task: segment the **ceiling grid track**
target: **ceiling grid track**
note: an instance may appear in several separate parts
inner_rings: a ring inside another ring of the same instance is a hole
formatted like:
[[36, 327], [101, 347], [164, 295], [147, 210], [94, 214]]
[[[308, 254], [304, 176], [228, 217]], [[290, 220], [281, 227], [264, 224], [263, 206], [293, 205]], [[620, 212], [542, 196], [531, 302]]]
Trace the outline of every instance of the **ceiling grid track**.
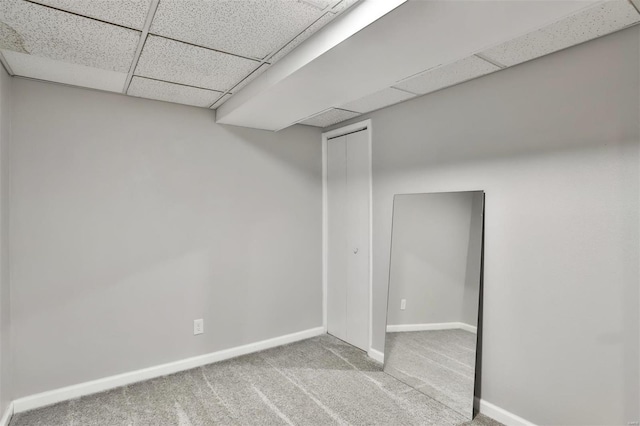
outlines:
[[491, 64], [502, 69], [508, 68], [507, 67], [507, 66], [493, 59], [491, 59], [481, 53], [475, 53], [474, 56]]
[[127, 93], [133, 77], [136, 68], [145, 43], [149, 34], [149, 30], [151, 26], [154, 17], [159, 4], [159, 0], [152, 0], [149, 9], [136, 51], [129, 71], [123, 88], [123, 93]]
[[[269, 60], [282, 50], [284, 49], [297, 38], [301, 36], [305, 32], [328, 14], [336, 14], [335, 12], [331, 12], [331, 10], [327, 10], [327, 11], [321, 14], [318, 18], [279, 48], [275, 50], [266, 56], [261, 60], [261, 64], [251, 73], [241, 80], [235, 85], [226, 91], [214, 102], [209, 106], [210, 109], [214, 107], [217, 103], [227, 95], [232, 95], [234, 89], [247, 79], [251, 77], [252, 74], [256, 72], [264, 65], [270, 65]], [[332, 7], [336, 7], [340, 2], [338, 2]]]
[[233, 53], [226, 51], [205, 46], [185, 41], [167, 36], [149, 32], [148, 34], [152, 36], [162, 38], [176, 42], [181, 43], [195, 47], [233, 56], [240, 58], [257, 62], [261, 62], [261, 60], [253, 57], [245, 56], [239, 54]]
[[412, 92], [408, 90], [404, 89], [394, 86], [389, 86], [393, 89], [397, 90], [410, 94], [418, 96], [419, 94]]
[[7, 73], [11, 76], [13, 76], [15, 75], [12, 69], [6, 60], [4, 56], [0, 50], [0, 62], [4, 68]]
[[82, 18], [91, 19], [91, 20], [118, 27], [139, 32], [142, 30], [128, 26], [108, 21], [104, 20], [94, 17], [80, 14], [69, 10], [63, 9], [43, 3], [38, 2], [30, 0], [24, 0], [25, 2], [30, 3], [34, 5], [43, 7], [60, 12], [62, 12]]
[[204, 90], [212, 92], [217, 92], [222, 93], [222, 91], [199, 86], [192, 85], [168, 80], [166, 80], [150, 77], [139, 75], [133, 75], [136, 77], [159, 82], [173, 84], [186, 87], [190, 87], [196, 89]]

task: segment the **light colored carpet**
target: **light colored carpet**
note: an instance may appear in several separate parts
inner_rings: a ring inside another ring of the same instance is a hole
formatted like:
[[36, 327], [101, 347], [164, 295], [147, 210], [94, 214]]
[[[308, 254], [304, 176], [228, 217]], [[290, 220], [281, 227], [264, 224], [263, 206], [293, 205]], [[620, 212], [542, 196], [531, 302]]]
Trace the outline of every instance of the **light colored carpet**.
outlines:
[[[380, 365], [366, 356], [364, 352], [328, 335], [319, 337], [183, 372], [28, 412], [14, 415], [10, 426], [102, 425], [176, 425], [180, 426], [223, 425], [457, 425], [466, 422], [460, 414], [383, 372]], [[487, 418], [478, 418], [471, 424], [491, 426], [498, 425]]]
[[447, 330], [404, 332], [397, 332], [387, 333], [386, 340], [386, 361], [384, 371], [460, 413], [467, 419], [472, 419], [474, 387], [476, 334], [460, 329]]

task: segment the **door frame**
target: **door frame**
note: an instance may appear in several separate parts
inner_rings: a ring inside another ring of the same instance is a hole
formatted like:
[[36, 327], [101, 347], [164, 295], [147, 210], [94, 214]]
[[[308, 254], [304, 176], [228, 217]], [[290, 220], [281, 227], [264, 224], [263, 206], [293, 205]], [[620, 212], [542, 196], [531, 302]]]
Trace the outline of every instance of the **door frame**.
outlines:
[[368, 331], [368, 353], [370, 357], [372, 349], [373, 304], [373, 268], [372, 213], [373, 209], [372, 198], [372, 119], [368, 119], [323, 133], [322, 134], [322, 293], [323, 327], [326, 334], [328, 329], [327, 316], [327, 297], [328, 275], [328, 214], [327, 173], [328, 165], [327, 144], [329, 139], [342, 136], [351, 133], [362, 130], [368, 130], [368, 148], [367, 152], [369, 188], [368, 194], [369, 202], [369, 215], [368, 219], [369, 223], [369, 251], [368, 255], [369, 265], [369, 276], [368, 289], [369, 299], [368, 303], [369, 311], [368, 319], [369, 324]]

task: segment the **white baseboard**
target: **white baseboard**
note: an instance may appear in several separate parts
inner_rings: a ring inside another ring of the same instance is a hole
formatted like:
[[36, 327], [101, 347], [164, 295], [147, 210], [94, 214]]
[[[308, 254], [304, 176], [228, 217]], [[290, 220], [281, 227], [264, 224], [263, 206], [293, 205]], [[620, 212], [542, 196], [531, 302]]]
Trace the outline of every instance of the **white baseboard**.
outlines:
[[465, 323], [459, 322], [449, 322], [445, 323], [437, 323], [415, 324], [387, 325], [386, 330], [388, 332], [397, 332], [420, 331], [445, 330], [452, 329], [462, 329], [473, 333], [477, 333], [477, 327]]
[[367, 354], [369, 357], [381, 363], [384, 363], [384, 353], [381, 352], [372, 348], [371, 347]]
[[480, 400], [480, 413], [481, 413], [507, 426], [535, 426], [535, 424], [528, 421], [508, 411], [488, 402], [484, 400]]
[[460, 329], [470, 332], [474, 334], [477, 334], [477, 327], [469, 324], [463, 323], [458, 323]]
[[10, 422], [13, 415], [14, 410], [13, 409], [13, 404], [14, 403], [10, 402], [7, 407], [0, 420], [0, 426], [8, 426]]
[[325, 330], [322, 326], [261, 341], [186, 359], [108, 377], [53, 390], [13, 400], [13, 412], [18, 413], [46, 406], [60, 402], [112, 389], [134, 383], [163, 376], [240, 356], [325, 334]]

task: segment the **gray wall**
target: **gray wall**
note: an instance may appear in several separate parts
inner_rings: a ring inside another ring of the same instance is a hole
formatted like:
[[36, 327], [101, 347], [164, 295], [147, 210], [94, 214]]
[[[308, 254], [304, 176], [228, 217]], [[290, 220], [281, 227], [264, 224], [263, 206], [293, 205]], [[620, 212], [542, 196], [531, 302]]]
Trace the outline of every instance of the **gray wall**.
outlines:
[[639, 29], [635, 27], [501, 72], [369, 114], [373, 121], [373, 211], [374, 349], [383, 350], [393, 194], [485, 189], [485, 281], [482, 398], [537, 424], [622, 424], [639, 420], [639, 256], [639, 100], [640, 86]]
[[9, 219], [9, 163], [10, 123], [12, 95], [12, 80], [1, 65], [0, 68], [0, 415], [1, 417], [12, 398], [11, 389], [11, 378], [10, 363], [11, 359], [10, 336], [10, 305], [8, 233]]
[[[270, 338], [322, 325], [321, 248], [321, 146], [319, 129], [299, 125], [278, 133], [215, 125], [213, 111], [18, 79], [14, 83], [14, 121], [11, 151], [11, 249], [14, 397], [22, 396]], [[205, 335], [193, 336], [193, 319], [205, 318]]]
[[[387, 325], [463, 322], [462, 308], [466, 282], [465, 278], [469, 246], [470, 224], [473, 200], [473, 193], [455, 193], [395, 195], [393, 211], [393, 230], [391, 256], [389, 297]], [[406, 310], [400, 310], [401, 299], [406, 299]]]
[[479, 296], [481, 272], [481, 264], [483, 224], [483, 196], [482, 192], [475, 192], [472, 197], [472, 203], [470, 216], [468, 250], [466, 262], [465, 284], [464, 286], [461, 316], [461, 322], [477, 327], [478, 318]]

